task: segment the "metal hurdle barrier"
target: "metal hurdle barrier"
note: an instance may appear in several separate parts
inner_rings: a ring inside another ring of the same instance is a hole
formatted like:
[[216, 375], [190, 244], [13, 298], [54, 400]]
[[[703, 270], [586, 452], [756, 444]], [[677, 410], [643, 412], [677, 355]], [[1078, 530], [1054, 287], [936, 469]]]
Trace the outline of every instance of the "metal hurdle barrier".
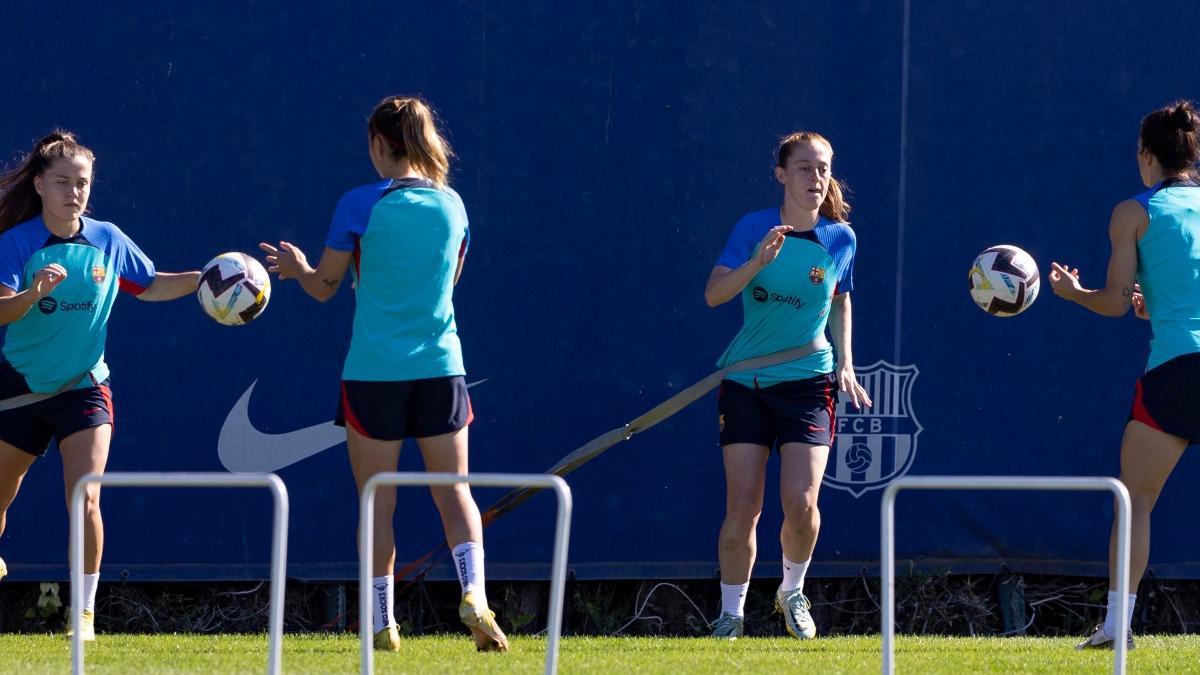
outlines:
[[448, 486], [460, 483], [486, 487], [535, 487], [553, 490], [557, 498], [557, 506], [547, 632], [547, 652], [544, 672], [548, 675], [557, 673], [559, 644], [560, 640], [572, 501], [570, 489], [562, 478], [547, 474], [515, 474], [493, 473], [465, 474], [413, 472], [387, 472], [374, 475], [364, 486], [360, 499], [359, 540], [360, 559], [359, 572], [359, 615], [361, 650], [361, 672], [365, 674], [373, 673], [373, 637], [371, 608], [373, 543], [374, 525], [373, 513], [377, 489], [381, 486]]
[[[72, 491], [70, 517], [71, 627], [78, 627], [82, 619], [83, 603], [83, 509], [86, 486], [95, 483], [104, 486], [165, 487], [264, 487], [271, 490], [274, 503], [274, 511], [271, 553], [271, 587], [270, 596], [268, 674], [276, 675], [280, 674], [286, 565], [287, 528], [289, 505], [286, 487], [276, 474], [233, 474], [221, 472], [115, 472], [104, 474], [89, 473], [79, 479]], [[80, 631], [75, 629], [71, 637], [72, 660], [72, 672], [76, 675], [83, 673], [84, 649]]]
[[1112, 493], [1116, 502], [1118, 537], [1117, 570], [1119, 602], [1118, 607], [1117, 636], [1114, 641], [1114, 659], [1113, 672], [1122, 675], [1126, 672], [1127, 647], [1125, 637], [1130, 627], [1126, 618], [1130, 558], [1131, 502], [1125, 486], [1116, 479], [1108, 477], [992, 476], [936, 476], [922, 477], [906, 476], [895, 481], [886, 488], [881, 503], [881, 565], [882, 635], [883, 651], [882, 672], [886, 675], [894, 674], [894, 568], [895, 562], [894, 539], [894, 504], [897, 493], [904, 489], [935, 490], [1023, 490], [1046, 491], [1107, 491]]

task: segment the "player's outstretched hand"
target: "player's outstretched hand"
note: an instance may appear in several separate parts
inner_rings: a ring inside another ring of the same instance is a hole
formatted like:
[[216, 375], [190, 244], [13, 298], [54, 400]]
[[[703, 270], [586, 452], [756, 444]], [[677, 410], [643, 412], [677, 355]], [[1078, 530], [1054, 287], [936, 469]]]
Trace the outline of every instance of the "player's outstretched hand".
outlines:
[[1071, 299], [1079, 292], [1083, 290], [1079, 280], [1079, 270], [1052, 261], [1049, 278], [1053, 292], [1060, 297]]
[[56, 263], [52, 263], [36, 271], [31, 285], [34, 297], [39, 300], [50, 294], [56, 286], [64, 280], [68, 275], [64, 267]]
[[866, 391], [856, 378], [854, 369], [852, 365], [838, 366], [836, 375], [838, 382], [839, 390], [848, 394], [852, 403], [856, 409], [860, 409], [864, 407], [872, 407], [873, 403]]
[[1133, 287], [1133, 293], [1131, 297], [1131, 301], [1136, 317], [1147, 321], [1150, 317], [1140, 285], [1135, 283]]
[[280, 241], [278, 248], [264, 242], [259, 244], [260, 248], [266, 253], [265, 259], [268, 264], [268, 271], [276, 273], [281, 280], [298, 277], [302, 272], [307, 271], [309, 267], [305, 254], [297, 247], [287, 241]]
[[786, 233], [793, 230], [793, 226], [783, 225], [774, 226], [765, 236], [758, 247], [758, 261], [760, 265], [765, 267], [774, 261], [777, 257], [784, 243]]

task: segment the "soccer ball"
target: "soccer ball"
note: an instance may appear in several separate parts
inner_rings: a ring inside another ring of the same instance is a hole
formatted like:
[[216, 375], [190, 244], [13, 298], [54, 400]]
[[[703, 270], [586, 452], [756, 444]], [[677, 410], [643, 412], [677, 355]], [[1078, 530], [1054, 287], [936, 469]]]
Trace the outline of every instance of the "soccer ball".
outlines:
[[990, 314], [1000, 317], [1010, 317], [1020, 313], [1032, 305], [1037, 297], [1040, 285], [1040, 276], [1036, 263], [1030, 255], [1020, 248], [1009, 245], [997, 245], [984, 250], [975, 260], [969, 275], [971, 297], [977, 306]]
[[218, 323], [235, 326], [248, 323], [260, 315], [268, 304], [271, 288], [268, 273], [256, 259], [240, 252], [221, 253], [206, 264], [202, 271], [197, 291], [197, 297], [204, 311]]

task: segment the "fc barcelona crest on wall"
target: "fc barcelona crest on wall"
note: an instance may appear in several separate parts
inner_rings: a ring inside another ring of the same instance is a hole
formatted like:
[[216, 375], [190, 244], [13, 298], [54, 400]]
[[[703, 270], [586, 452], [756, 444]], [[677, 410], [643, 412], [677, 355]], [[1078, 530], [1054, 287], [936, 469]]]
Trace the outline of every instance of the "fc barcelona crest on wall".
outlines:
[[912, 389], [919, 372], [915, 365], [899, 366], [881, 361], [856, 371], [857, 378], [875, 404], [872, 408], [856, 409], [844, 394], [840, 394], [836, 409], [836, 434], [823, 481], [824, 485], [845, 490], [858, 497], [868, 490], [881, 489], [893, 480], [905, 474], [911, 466], [916, 453], [918, 436], [923, 429], [912, 410]]

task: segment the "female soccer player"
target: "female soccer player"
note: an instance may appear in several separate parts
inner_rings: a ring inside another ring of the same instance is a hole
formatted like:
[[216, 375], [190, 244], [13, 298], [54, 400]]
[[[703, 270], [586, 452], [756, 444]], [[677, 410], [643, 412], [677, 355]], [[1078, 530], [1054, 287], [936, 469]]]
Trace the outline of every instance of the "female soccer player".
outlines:
[[[346, 192], [338, 204], [322, 256], [315, 270], [308, 264], [305, 254], [291, 243], [262, 244], [270, 269], [282, 279], [296, 278], [307, 293], [321, 302], [332, 298], [353, 260], [357, 304], [349, 353], [345, 361], [337, 423], [346, 428], [349, 459], [359, 490], [376, 473], [395, 471], [403, 439], [415, 437], [427, 471], [465, 474], [468, 470], [468, 425], [473, 418], [452, 302], [452, 290], [461, 273], [469, 239], [466, 211], [460, 197], [447, 186], [450, 152], [428, 105], [417, 97], [388, 97], [378, 104], [368, 122], [368, 152], [381, 181]], [[467, 484], [431, 488], [464, 592], [459, 617], [471, 630], [479, 650], [507, 651], [508, 643], [485, 599], [481, 516]], [[400, 646], [392, 608], [395, 549], [393, 526], [396, 488], [381, 488], [376, 501], [373, 572], [376, 598], [373, 609], [376, 649], [396, 651]]]
[[[1200, 401], [1192, 394], [1200, 382], [1200, 252], [1193, 243], [1200, 239], [1200, 185], [1196, 168], [1200, 157], [1200, 118], [1191, 102], [1181, 101], [1153, 111], [1142, 120], [1136, 157], [1142, 181], [1149, 189], [1115, 206], [1109, 225], [1111, 252], [1104, 289], [1090, 291], [1081, 286], [1078, 270], [1054, 262], [1049, 277], [1054, 293], [1104, 316], [1121, 317], [1133, 304], [1136, 314], [1151, 321], [1153, 333], [1146, 373], [1136, 383], [1132, 410], [1121, 441], [1120, 476], [1132, 499], [1132, 532], [1127, 615], [1132, 619], [1137, 587], [1147, 565], [1150, 541], [1150, 514], [1167, 479], [1188, 444], [1200, 442]], [[1107, 618], [1078, 648], [1110, 648], [1116, 636], [1116, 529], [1115, 522], [1110, 543], [1110, 569]], [[1131, 630], [1126, 636], [1129, 649], [1135, 646]]]
[[[85, 217], [92, 185], [94, 154], [70, 133], [58, 130], [41, 139], [16, 169], [0, 177], [0, 325], [7, 325], [0, 368], [0, 534], [5, 529], [6, 513], [34, 459], [44, 455], [51, 439], [57, 440], [63, 463], [64, 484], [68, 503], [76, 482], [83, 474], [104, 472], [113, 430], [113, 406], [104, 354], [107, 323], [118, 289], [149, 301], [171, 300], [195, 291], [200, 272], [158, 273], [150, 259], [115, 225]], [[94, 607], [103, 547], [103, 526], [99, 504], [99, 485], [90, 485], [86, 493], [84, 527], [84, 605], [81, 638], [94, 641]], [[0, 577], [7, 571], [0, 561]]]
[[[766, 466], [771, 449], [777, 447], [781, 457], [781, 497], [785, 519], [780, 535], [783, 552], [783, 581], [776, 594], [776, 608], [783, 614], [788, 632], [799, 639], [810, 639], [817, 633], [802, 586], [820, 528], [818, 494], [834, 432], [835, 391], [844, 391], [856, 408], [872, 402], [855, 377], [851, 346], [851, 290], [856, 238], [846, 219], [849, 209], [838, 181], [831, 176], [832, 144], [813, 132], [796, 132], [784, 138], [778, 146], [775, 176], [784, 191], [782, 206], [749, 213], [738, 222], [704, 289], [706, 302], [714, 307], [741, 295], [745, 323], [718, 362], [720, 366], [809, 344], [815, 351], [809, 356], [774, 366], [732, 374], [722, 382], [718, 398], [720, 435], [727, 485], [726, 516], [719, 535], [722, 611], [714, 626], [713, 636], [735, 639], [743, 634], [745, 597], [756, 552], [756, 525], [762, 509]], [[828, 319], [834, 349], [824, 338]]]

